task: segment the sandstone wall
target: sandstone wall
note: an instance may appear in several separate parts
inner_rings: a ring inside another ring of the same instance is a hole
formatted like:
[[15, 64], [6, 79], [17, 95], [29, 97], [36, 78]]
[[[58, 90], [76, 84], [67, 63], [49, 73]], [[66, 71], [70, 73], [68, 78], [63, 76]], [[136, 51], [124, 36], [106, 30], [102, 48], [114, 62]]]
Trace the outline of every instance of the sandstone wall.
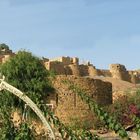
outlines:
[[72, 70], [70, 66], [64, 66], [65, 71], [65, 75], [72, 75], [73, 74]]
[[72, 59], [71, 63], [72, 62], [74, 64], [79, 65], [79, 58], [75, 57], [70, 59]]
[[68, 57], [61, 56], [63, 57], [53, 58], [55, 59], [51, 59], [48, 61], [55, 62], [53, 61], [62, 62], [64, 66], [65, 65], [75, 64], [79, 65], [79, 59], [76, 57], [72, 58], [67, 56]]
[[64, 64], [62, 65], [67, 65], [71, 64], [71, 58], [69, 57], [62, 57], [64, 56], [60, 57], [48, 60], [51, 62], [62, 62]]
[[57, 73], [58, 75], [65, 74], [65, 71], [63, 63], [55, 61], [54, 62], [48, 61], [50, 62], [45, 62], [44, 64], [47, 70], [51, 70]]
[[99, 76], [99, 73], [97, 69], [93, 66], [88, 66], [88, 70], [89, 76], [94, 77], [95, 76]]
[[89, 76], [89, 69], [88, 71], [89, 67], [86, 65], [79, 65], [80, 76]]
[[108, 70], [100, 69], [99, 72], [100, 70], [100, 75], [103, 75], [105, 77], [111, 77], [112, 76], [110, 71]]
[[138, 84], [136, 83], [140, 83], [140, 76], [139, 72], [135, 71], [129, 71], [130, 79], [131, 83]]
[[130, 82], [135, 84], [140, 83], [140, 73], [137, 71], [127, 71], [127, 70], [124, 65], [118, 64], [111, 64], [109, 70], [99, 69], [97, 69], [92, 65], [88, 62], [89, 63], [85, 65], [83, 64], [79, 65], [79, 59], [75, 57], [76, 58], [64, 57], [59, 57], [61, 58], [53, 59], [49, 61], [44, 62], [45, 66], [48, 70], [52, 70], [56, 72], [56, 74], [61, 75], [67, 75], [84, 76], [92, 76], [90, 77], [99, 76], [110, 77], [121, 80]]
[[10, 55], [4, 55], [4, 57], [2, 59], [2, 63], [4, 63], [8, 60], [10, 60], [8, 59], [12, 56]]
[[89, 109], [87, 104], [84, 103], [76, 93], [74, 93], [67, 88], [69, 87], [62, 83], [63, 80], [67, 80], [67, 79], [78, 85], [80, 87], [85, 90], [88, 95], [99, 104], [102, 105], [107, 105], [112, 103], [112, 84], [108, 82], [104, 82], [100, 80], [96, 79], [87, 78], [72, 76], [57, 76], [57, 77], [54, 81], [54, 86], [57, 91], [57, 93], [56, 93], [58, 96], [56, 101], [57, 107], [56, 105], [55, 113], [62, 121], [66, 123], [68, 122], [74, 117], [78, 118], [84, 121], [84, 120], [88, 119], [92, 120], [94, 117], [91, 113]]
[[67, 67], [67, 72], [69, 68], [69, 72], [71, 72], [67, 74], [70, 75], [71, 74], [76, 76], [80, 76], [80, 74], [79, 65], [72, 64]]
[[110, 71], [112, 75], [113, 78], [122, 80], [126, 81], [131, 82], [131, 78], [129, 74], [124, 65], [118, 64], [111, 64], [110, 67]]

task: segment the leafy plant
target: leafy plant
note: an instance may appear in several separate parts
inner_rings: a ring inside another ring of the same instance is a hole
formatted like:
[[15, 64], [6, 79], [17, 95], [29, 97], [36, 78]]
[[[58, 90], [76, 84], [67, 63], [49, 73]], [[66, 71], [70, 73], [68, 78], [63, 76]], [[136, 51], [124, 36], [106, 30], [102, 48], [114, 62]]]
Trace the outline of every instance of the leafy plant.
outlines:
[[[17, 54], [8, 61], [1, 66], [1, 72], [6, 78], [5, 80], [9, 83], [22, 91], [26, 94], [37, 104], [38, 104], [41, 102], [43, 102], [44, 96], [46, 96], [48, 92], [48, 91], [52, 91], [53, 89], [50, 82], [49, 77], [50, 76], [49, 71], [48, 72], [43, 64], [42, 64], [40, 59], [34, 56], [29, 52], [23, 51], [19, 51]], [[23, 102], [19, 99], [15, 97], [12, 97], [13, 101], [10, 101], [11, 105], [19, 106], [23, 108], [24, 106]]]
[[0, 132], [0, 136], [1, 140], [10, 140], [8, 139], [13, 140], [14, 140], [15, 134], [15, 128], [13, 123], [10, 118], [10, 114], [11, 112], [10, 107], [3, 106], [3, 108], [1, 105], [0, 112], [0, 117], [1, 123]]
[[19, 127], [15, 127], [15, 126], [12, 120], [11, 115], [12, 111], [10, 107], [4, 105], [3, 108], [1, 105], [0, 110], [0, 120], [1, 124], [0, 125], [1, 125], [0, 130], [0, 139], [3, 140], [30, 140], [34, 139], [33, 133], [32, 132], [27, 123], [23, 122], [21, 123]]
[[14, 140], [34, 140], [34, 138], [33, 134], [31, 130], [26, 122], [22, 123], [21, 122], [20, 126], [16, 132], [16, 135]]

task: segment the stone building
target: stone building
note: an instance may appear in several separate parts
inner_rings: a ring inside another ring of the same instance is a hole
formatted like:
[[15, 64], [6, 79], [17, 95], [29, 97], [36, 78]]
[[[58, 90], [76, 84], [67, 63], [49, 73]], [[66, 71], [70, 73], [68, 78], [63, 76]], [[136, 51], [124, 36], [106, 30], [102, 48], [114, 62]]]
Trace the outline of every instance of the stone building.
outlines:
[[10, 57], [14, 56], [15, 54], [11, 51], [13, 50], [10, 50], [8, 46], [4, 44], [0, 44], [0, 63], [5, 63], [8, 59], [9, 61]]

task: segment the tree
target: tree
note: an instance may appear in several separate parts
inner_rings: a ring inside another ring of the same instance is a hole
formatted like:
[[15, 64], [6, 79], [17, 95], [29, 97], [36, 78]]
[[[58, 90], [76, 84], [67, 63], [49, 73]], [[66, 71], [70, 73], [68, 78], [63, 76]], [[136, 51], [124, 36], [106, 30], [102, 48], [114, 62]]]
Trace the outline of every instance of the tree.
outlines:
[[[53, 89], [51, 85], [51, 83], [49, 79], [50, 77], [50, 72], [46, 70], [40, 59], [34, 56], [29, 52], [25, 51], [19, 51], [15, 56], [11, 58], [5, 63], [0, 66], [1, 74], [5, 76], [6, 77], [6, 81], [20, 90], [28, 96], [37, 104], [45, 103], [44, 102], [44, 97], [46, 97], [48, 92], [52, 91]], [[1, 139], [9, 139], [13, 140], [26, 139], [32, 139], [33, 137], [31, 130], [27, 124], [28, 123], [21, 123], [20, 127], [18, 129], [14, 127], [13, 123], [10, 119], [12, 108], [10, 107], [16, 106], [14, 107], [19, 107], [23, 110], [24, 106], [24, 102], [15, 96], [14, 96], [10, 93], [6, 91], [1, 91], [0, 94], [0, 100], [1, 98], [0, 107], [0, 125], [2, 122], [2, 127], [0, 127], [0, 135]]]
[[3, 43], [1, 44], [0, 45], [0, 50], [4, 49], [9, 50], [9, 46]]
[[2, 55], [6, 53], [12, 53], [12, 52], [9, 48], [9, 46], [3, 43], [4, 44], [0, 44], [0, 54]]
[[15, 136], [14, 140], [34, 140], [35, 139], [32, 131], [31, 130], [31, 129], [27, 123], [26, 122], [22, 122], [24, 123], [21, 123], [19, 128], [17, 130], [15, 134]]
[[[43, 64], [42, 64], [40, 59], [34, 56], [29, 52], [25, 51], [19, 51], [17, 54], [8, 61], [1, 66], [1, 73], [6, 76], [6, 81], [12, 85], [19, 89], [27, 95], [37, 104], [41, 103], [46, 95], [47, 95], [48, 91], [52, 90], [51, 83], [48, 77], [49, 77], [49, 71], [47, 71]], [[14, 104], [19, 105], [19, 103], [21, 107], [21, 103], [23, 104], [21, 100], [15, 97], [14, 100]]]
[[32, 132], [30, 127], [29, 126], [26, 122], [22, 122], [19, 126], [19, 127], [14, 126], [14, 124], [10, 116], [11, 116], [11, 110], [10, 106], [5, 108], [5, 106], [4, 106], [0, 108], [0, 120], [2, 120], [0, 130], [0, 136], [1, 140], [33, 140], [34, 138], [33, 132]]

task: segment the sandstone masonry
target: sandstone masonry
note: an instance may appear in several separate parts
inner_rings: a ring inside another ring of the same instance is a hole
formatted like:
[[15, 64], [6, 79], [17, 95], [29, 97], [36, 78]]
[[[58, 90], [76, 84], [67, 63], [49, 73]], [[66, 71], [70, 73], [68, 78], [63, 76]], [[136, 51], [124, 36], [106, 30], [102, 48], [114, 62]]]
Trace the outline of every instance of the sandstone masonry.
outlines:
[[54, 78], [53, 84], [56, 90], [56, 93], [54, 94], [50, 94], [50, 96], [48, 98], [48, 103], [53, 104], [54, 106], [54, 111], [57, 117], [58, 116], [63, 122], [67, 123], [70, 122], [71, 119], [76, 118], [80, 118], [82, 121], [89, 120], [93, 121], [92, 120], [94, 117], [90, 111], [88, 105], [82, 101], [80, 97], [75, 93], [70, 90], [69, 90], [68, 86], [63, 83], [62, 81], [68, 80], [74, 83], [84, 90], [87, 94], [89, 96], [100, 105], [102, 106], [111, 104], [112, 102], [112, 84], [108, 82], [103, 82], [102, 80], [89, 78], [73, 76], [72, 75], [70, 76], [60, 75], [62, 76], [57, 76], [55, 80]]
[[111, 77], [113, 78], [122, 80], [130, 82], [135, 84], [140, 83], [140, 72], [138, 71], [128, 71], [125, 67], [124, 65], [118, 64], [111, 64], [109, 68], [109, 70], [98, 69], [94, 66], [88, 62], [87, 64], [79, 64], [79, 59], [75, 57], [76, 58], [67, 57], [63, 57], [65, 56], [53, 59], [47, 59], [47, 61], [44, 61], [44, 66], [45, 64], [46, 69], [51, 70], [55, 72], [59, 75], [67, 75], [84, 76], [88, 76], [92, 77], [97, 76]]

